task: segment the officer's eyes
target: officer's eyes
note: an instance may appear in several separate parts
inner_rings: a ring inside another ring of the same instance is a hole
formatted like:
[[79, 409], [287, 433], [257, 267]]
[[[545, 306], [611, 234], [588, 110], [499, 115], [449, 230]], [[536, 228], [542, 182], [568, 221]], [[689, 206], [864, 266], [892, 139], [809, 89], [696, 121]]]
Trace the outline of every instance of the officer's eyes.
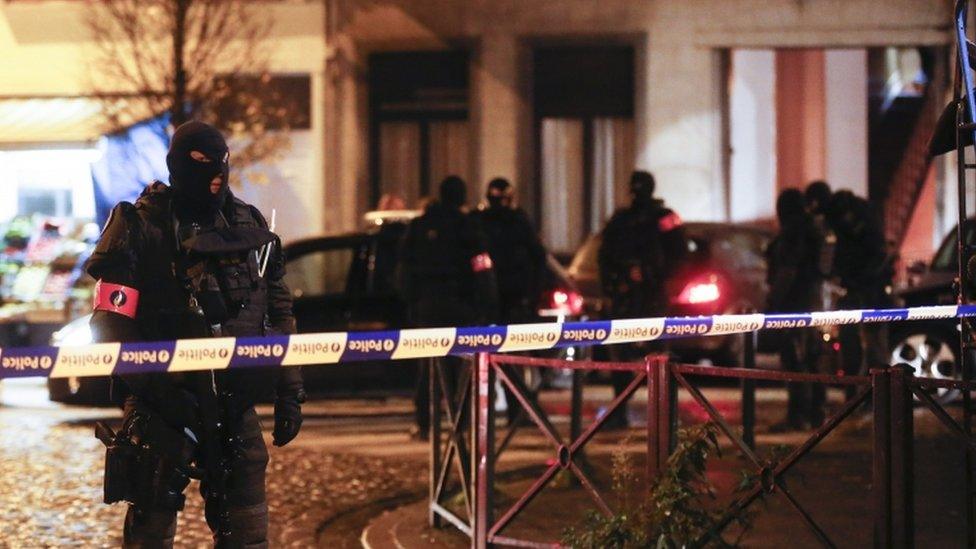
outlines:
[[210, 163], [211, 159], [199, 151], [194, 150], [190, 152], [190, 157], [194, 160], [199, 162]]

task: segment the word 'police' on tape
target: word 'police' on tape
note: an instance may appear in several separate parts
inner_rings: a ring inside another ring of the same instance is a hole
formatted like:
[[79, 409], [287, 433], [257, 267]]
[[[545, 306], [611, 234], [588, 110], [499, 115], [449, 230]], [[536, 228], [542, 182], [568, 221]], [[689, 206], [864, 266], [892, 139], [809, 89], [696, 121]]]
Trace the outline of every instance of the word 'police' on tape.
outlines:
[[690, 337], [738, 334], [764, 329], [788, 329], [850, 324], [916, 320], [951, 319], [976, 316], [976, 304], [895, 309], [857, 310], [785, 314], [755, 314], [522, 324], [503, 326], [409, 329], [389, 331], [311, 333], [283, 336], [195, 339], [168, 341], [124, 343], [102, 343], [76, 346], [0, 348], [0, 378], [41, 376], [53, 378], [101, 376], [156, 372], [176, 372], [263, 367], [313, 366], [372, 360], [392, 360], [436, 357], [484, 352], [498, 353], [605, 344], [615, 344]]

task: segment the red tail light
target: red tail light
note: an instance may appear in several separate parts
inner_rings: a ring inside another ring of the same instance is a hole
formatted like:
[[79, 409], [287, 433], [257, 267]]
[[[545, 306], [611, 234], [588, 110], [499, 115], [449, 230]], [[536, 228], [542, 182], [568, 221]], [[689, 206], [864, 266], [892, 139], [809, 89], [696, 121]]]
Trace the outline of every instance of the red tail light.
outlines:
[[713, 273], [709, 273], [694, 277], [687, 283], [678, 295], [673, 301], [676, 303], [686, 305], [693, 305], [713, 303], [722, 298], [722, 286], [721, 281], [718, 275]]
[[582, 311], [583, 305], [583, 296], [574, 291], [557, 289], [551, 292], [549, 302], [549, 308], [562, 314], [567, 315], [577, 315]]

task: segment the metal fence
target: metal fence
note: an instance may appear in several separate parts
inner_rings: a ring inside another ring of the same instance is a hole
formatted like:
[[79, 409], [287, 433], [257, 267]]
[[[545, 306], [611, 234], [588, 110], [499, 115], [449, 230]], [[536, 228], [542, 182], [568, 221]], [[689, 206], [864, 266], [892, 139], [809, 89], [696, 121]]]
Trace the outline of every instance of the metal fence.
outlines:
[[[856, 410], [869, 404], [873, 425], [871, 494], [852, 492], [851, 497], [871, 497], [874, 546], [902, 548], [914, 546], [914, 416], [915, 398], [941, 422], [969, 453], [976, 452], [976, 442], [969, 430], [969, 412], [961, 425], [927, 392], [936, 388], [976, 391], [976, 382], [915, 378], [911, 368], [905, 365], [873, 369], [868, 376], [843, 376], [759, 370], [747, 368], [718, 368], [668, 362], [666, 355], [650, 355], [642, 362], [609, 362], [571, 361], [481, 353], [466, 369], [451, 398], [443, 398], [454, 375], [441, 365], [433, 365], [431, 380], [432, 402], [430, 523], [440, 527], [445, 520], [472, 538], [472, 546], [479, 548], [495, 545], [530, 547], [556, 547], [557, 541], [541, 542], [505, 536], [505, 530], [560, 471], [568, 471], [600, 512], [611, 515], [614, 511], [580, 463], [586, 446], [609, 418], [640, 386], [647, 386], [647, 477], [649, 484], [664, 468], [677, 440], [677, 390], [685, 390], [746, 460], [755, 480], [729, 507], [712, 529], [689, 546], [701, 546], [716, 539], [761, 496], [778, 494], [824, 547], [836, 547], [835, 541], [784, 483], [783, 477]], [[856, 394], [786, 456], [771, 461], [760, 458], [751, 439], [754, 400], [748, 401], [757, 381], [806, 383], [857, 387]], [[625, 391], [610, 403], [605, 413], [579, 434], [564, 440], [514, 368], [569, 368], [575, 371], [626, 370], [636, 375]], [[496, 379], [512, 393], [552, 449], [542, 473], [512, 505], [495, 517], [495, 468], [501, 453], [496, 443], [495, 391]], [[697, 387], [702, 379], [738, 380], [743, 386], [743, 426], [733, 426]], [[451, 496], [447, 480], [451, 467], [457, 470], [465, 503], [463, 517], [446, 508], [444, 501]], [[966, 513], [966, 546], [972, 546], [973, 513]], [[446, 404], [447, 437], [441, 435], [440, 401]]]

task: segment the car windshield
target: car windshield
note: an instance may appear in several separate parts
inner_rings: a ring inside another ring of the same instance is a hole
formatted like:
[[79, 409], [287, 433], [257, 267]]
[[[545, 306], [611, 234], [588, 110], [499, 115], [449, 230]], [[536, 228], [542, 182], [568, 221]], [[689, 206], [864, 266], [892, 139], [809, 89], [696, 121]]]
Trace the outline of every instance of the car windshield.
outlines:
[[754, 270], [764, 268], [765, 264], [764, 252], [770, 240], [769, 236], [759, 231], [749, 230], [726, 225], [719, 226], [699, 225], [689, 225], [687, 231], [689, 239], [689, 251], [692, 258], [698, 256], [707, 257], [733, 271], [738, 270]]
[[[958, 259], [957, 232], [955, 227], [944, 239], [932, 261], [931, 270], [936, 271], [956, 271], [958, 267]], [[970, 245], [973, 243], [976, 225], [976, 222], [970, 220], [965, 224], [966, 240], [966, 244]]]
[[356, 247], [351, 246], [317, 250], [293, 258], [289, 258], [284, 279], [292, 293], [293, 297], [315, 297], [346, 293], [350, 270], [355, 255]]
[[[685, 226], [688, 243], [689, 260], [711, 259], [731, 270], [752, 270], [765, 268], [765, 250], [771, 238], [769, 234], [759, 230], [728, 225], [718, 225], [690, 223]], [[591, 235], [575, 255], [568, 269], [571, 275], [578, 278], [588, 273], [595, 274], [598, 270], [598, 253], [602, 238], [598, 235]]]

